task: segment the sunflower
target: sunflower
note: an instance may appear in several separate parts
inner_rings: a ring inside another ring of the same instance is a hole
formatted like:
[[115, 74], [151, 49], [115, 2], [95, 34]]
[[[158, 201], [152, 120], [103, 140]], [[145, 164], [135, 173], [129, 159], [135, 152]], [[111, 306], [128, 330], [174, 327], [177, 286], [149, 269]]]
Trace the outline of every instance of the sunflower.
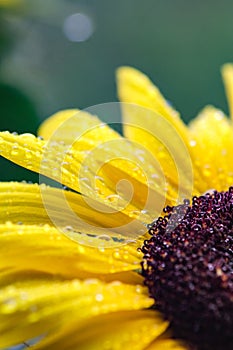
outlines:
[[[48, 119], [41, 125], [38, 136], [5, 132], [0, 132], [0, 147], [1, 155], [17, 164], [57, 181], [55, 185], [38, 184], [12, 182], [0, 183], [1, 208], [0, 213], [0, 347], [4, 348], [36, 338], [33, 349], [92, 349], [177, 350], [194, 348], [201, 349], [231, 349], [233, 342], [232, 334], [233, 296], [233, 213], [233, 159], [232, 152], [233, 140], [232, 123], [220, 110], [208, 105], [188, 127], [183, 123], [178, 114], [146, 76], [132, 68], [125, 67], [118, 69], [117, 76], [119, 97], [123, 107], [123, 117], [124, 137], [86, 111], [70, 110], [59, 112]], [[233, 116], [233, 66], [227, 63], [222, 70], [231, 113]], [[133, 191], [127, 191], [129, 181]], [[161, 215], [161, 202], [164, 208]]]

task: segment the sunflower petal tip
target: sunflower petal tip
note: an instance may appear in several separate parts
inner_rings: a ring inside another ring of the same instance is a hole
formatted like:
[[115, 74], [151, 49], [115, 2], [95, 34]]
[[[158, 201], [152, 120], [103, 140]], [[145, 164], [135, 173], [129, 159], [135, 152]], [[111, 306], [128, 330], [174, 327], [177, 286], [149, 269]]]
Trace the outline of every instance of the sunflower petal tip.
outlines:
[[128, 73], [137, 72], [139, 73], [139, 70], [131, 66], [124, 65], [119, 67], [118, 67], [116, 71], [117, 75], [120, 74], [118, 75], [123, 75]]
[[37, 134], [43, 137], [48, 138], [49, 138], [54, 131], [54, 125], [56, 122], [56, 128], [57, 128], [65, 121], [73, 116], [78, 113], [79, 110], [77, 109], [67, 109], [63, 110], [60, 110], [55, 113], [45, 120], [40, 126], [37, 132]]
[[122, 66], [116, 69], [116, 75], [118, 83], [124, 83], [128, 81], [139, 80], [143, 80], [147, 82], [149, 82], [149, 78], [143, 73], [139, 70], [138, 69], [131, 66]]
[[222, 77], [224, 84], [227, 98], [229, 107], [230, 115], [232, 119], [233, 117], [233, 63], [226, 63], [222, 66], [221, 71]]
[[218, 108], [213, 105], [209, 104], [205, 106], [204, 106], [200, 113], [202, 114], [203, 113], [213, 112], [220, 111], [219, 108]]
[[228, 63], [224, 63], [221, 68], [222, 73], [223, 72], [227, 70], [233, 70], [233, 63], [231, 62], [226, 62]]

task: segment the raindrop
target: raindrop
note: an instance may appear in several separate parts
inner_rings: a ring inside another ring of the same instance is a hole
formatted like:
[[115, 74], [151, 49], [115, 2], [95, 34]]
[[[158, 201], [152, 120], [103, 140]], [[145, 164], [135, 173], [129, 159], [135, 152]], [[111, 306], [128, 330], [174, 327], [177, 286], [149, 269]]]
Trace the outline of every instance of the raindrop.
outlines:
[[119, 259], [120, 258], [120, 254], [118, 250], [116, 250], [115, 252], [114, 250], [113, 256], [115, 259]]
[[126, 244], [135, 243], [137, 242], [136, 239], [129, 239], [125, 240], [125, 242]]
[[105, 234], [101, 235], [99, 235], [98, 238], [102, 240], [109, 241], [111, 240], [111, 237], [109, 235]]
[[18, 147], [19, 146], [16, 145], [12, 146], [11, 155], [13, 156], [17, 156], [18, 154]]
[[21, 138], [35, 139], [36, 138], [35, 135], [34, 135], [30, 133], [25, 133], [18, 136]]
[[113, 194], [112, 195], [108, 195], [106, 198], [108, 201], [113, 202], [119, 199], [120, 198], [119, 195]]
[[151, 178], [156, 179], [160, 178], [158, 177], [160, 176], [156, 173], [152, 173], [154, 174], [151, 174]]
[[84, 281], [86, 285], [98, 285], [99, 283], [98, 279], [92, 278], [88, 278], [90, 279], [87, 279]]
[[196, 145], [196, 141], [195, 140], [191, 140], [190, 142], [190, 146], [193, 147], [197, 146]]
[[89, 178], [85, 177], [83, 177], [78, 180], [81, 182], [89, 182], [90, 181]]
[[100, 180], [98, 181], [104, 182], [104, 178], [100, 176], [96, 175], [95, 176], [95, 180]]
[[104, 300], [104, 298], [103, 294], [98, 293], [98, 294], [95, 295], [95, 297], [96, 301], [100, 302]]
[[5, 300], [2, 305], [1, 309], [3, 313], [11, 313], [15, 311], [17, 307], [17, 302], [15, 298], [9, 298]]
[[65, 229], [65, 231], [73, 231], [73, 227], [71, 226], [66, 226]]
[[32, 154], [30, 150], [27, 149], [25, 152], [25, 155], [26, 159], [31, 159], [32, 158]]
[[139, 285], [137, 285], [136, 288], [136, 293], [141, 293], [142, 291], [142, 287]]
[[145, 160], [145, 158], [141, 156], [138, 156], [138, 160], [143, 163]]
[[140, 213], [144, 214], [148, 214], [148, 210], [144, 209], [140, 211], [142, 212]]

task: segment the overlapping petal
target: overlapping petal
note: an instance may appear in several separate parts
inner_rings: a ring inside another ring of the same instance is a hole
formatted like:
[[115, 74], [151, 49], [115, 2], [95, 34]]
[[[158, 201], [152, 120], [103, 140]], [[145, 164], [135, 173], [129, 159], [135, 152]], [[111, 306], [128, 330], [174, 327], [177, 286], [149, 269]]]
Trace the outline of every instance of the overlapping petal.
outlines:
[[[123, 105], [123, 123], [124, 133], [126, 137], [142, 145], [151, 152], [160, 165], [163, 173], [165, 176], [167, 184], [165, 190], [167, 199], [174, 205], [180, 198], [190, 196], [190, 190], [192, 193], [192, 165], [189, 153], [188, 131], [186, 127], [179, 117], [178, 113], [169, 105], [160, 92], [145, 75], [135, 69], [128, 67], [124, 67], [119, 69], [117, 73], [118, 85], [118, 94], [121, 101], [136, 105], [129, 107], [127, 104]], [[141, 106], [146, 108], [137, 108]]]
[[[79, 158], [79, 169], [73, 168], [69, 170], [73, 173], [79, 173], [79, 179], [85, 181], [79, 190], [89, 196], [93, 196], [90, 191], [90, 187], [94, 188], [96, 185], [98, 196], [102, 199], [109, 199], [113, 206], [115, 201], [123, 207], [129, 198], [134, 207], [129, 205], [128, 210], [132, 212], [141, 208], [145, 214], [145, 208], [149, 216], [141, 215], [145, 221], [150, 221], [154, 216], [160, 212], [161, 208], [156, 207], [156, 203], [165, 203], [163, 184], [163, 175], [153, 155], [146, 151], [143, 145], [125, 139], [96, 117], [84, 111], [67, 110], [55, 114], [45, 121], [39, 130], [39, 134], [47, 139], [50, 138], [49, 145], [55, 142], [62, 142], [66, 144], [68, 148], [67, 153], [73, 153], [74, 158]], [[61, 164], [66, 168], [68, 162], [73, 167], [73, 162], [68, 159]], [[72, 144], [72, 150], [68, 149]], [[89, 181], [89, 190], [87, 187]]]
[[[96, 200], [110, 207], [115, 211], [121, 211], [126, 213], [130, 218], [139, 219], [145, 222], [150, 222], [156, 214], [156, 206], [153, 204], [163, 200], [163, 191], [159, 185], [160, 181], [160, 175], [156, 166], [148, 162], [148, 169], [143, 169], [137, 166], [138, 157], [135, 153], [134, 145], [130, 144], [118, 134], [99, 121], [97, 126], [86, 130], [89, 121], [96, 124], [96, 118], [91, 116], [85, 116], [84, 128], [85, 132], [81, 129], [79, 131], [79, 124], [76, 118], [82, 120], [83, 115], [78, 114], [75, 118], [78, 132], [84, 132], [73, 144], [68, 145], [61, 141], [50, 139], [48, 143], [29, 134], [16, 135], [5, 132], [0, 133], [0, 147], [1, 155], [12, 161], [29, 169], [40, 173], [84, 194], [88, 197]], [[118, 190], [117, 186], [121, 180], [125, 180], [123, 188], [128, 181], [133, 188], [130, 187], [128, 192], [123, 189]], [[157, 174], [157, 179], [150, 184], [145, 174]], [[73, 118], [67, 120], [73, 124]], [[64, 134], [68, 123], [65, 122], [65, 126]], [[93, 156], [89, 156], [92, 151], [94, 152]], [[106, 146], [105, 141], [111, 143]], [[157, 214], [162, 209], [158, 208]], [[114, 141], [119, 138], [116, 144]], [[112, 172], [116, 176], [111, 176]]]
[[[4, 132], [0, 133], [0, 150], [2, 155], [18, 164], [51, 178], [77, 192], [66, 191], [45, 186], [11, 183], [0, 184], [0, 334], [0, 348], [39, 336], [43, 339], [33, 347], [39, 350], [71, 350], [75, 349], [92, 350], [132, 348], [138, 350], [183, 350], [188, 348], [182, 343], [173, 340], [167, 330], [168, 325], [155, 310], [148, 310], [153, 304], [142, 284], [142, 277], [134, 271], [140, 270], [141, 252], [137, 250], [147, 236], [145, 224], [152, 221], [159, 212], [156, 203], [173, 204], [185, 197], [190, 197], [192, 192], [192, 166], [194, 170], [194, 193], [199, 194], [211, 189], [223, 190], [233, 184], [233, 139], [232, 123], [219, 111], [211, 107], [206, 107], [189, 127], [185, 126], [177, 113], [167, 102], [156, 87], [144, 75], [132, 68], [124, 67], [118, 71], [119, 96], [122, 102], [127, 103], [123, 106], [125, 139], [96, 117], [86, 112], [71, 110], [60, 112], [45, 121], [38, 132], [43, 139], [28, 134], [17, 135]], [[222, 69], [232, 117], [233, 111], [233, 66], [228, 64]], [[134, 229], [140, 228], [142, 236], [132, 240]], [[123, 232], [129, 244], [120, 245]], [[102, 229], [107, 229], [109, 241], [102, 234]], [[126, 183], [130, 183], [133, 189], [132, 193], [128, 192]]]
[[222, 66], [222, 74], [226, 92], [228, 103], [231, 118], [233, 121], [233, 64], [229, 63], [226, 64]]
[[55, 228], [48, 225], [43, 226], [21, 225], [16, 225], [9, 222], [4, 225], [0, 225], [0, 249], [1, 253], [0, 268], [2, 275], [6, 270], [20, 271], [24, 271], [28, 270], [45, 272], [54, 275], [59, 275], [69, 277], [82, 277], [88, 274], [106, 274], [139, 269], [141, 255], [137, 250], [136, 243], [108, 248], [97, 248], [85, 246], [72, 241], [61, 232]]
[[139, 310], [141, 311], [132, 311], [116, 312], [94, 317], [86, 323], [84, 321], [81, 327], [74, 326], [68, 331], [55, 335], [43, 343], [39, 344], [36, 348], [41, 350], [64, 349], [64, 345], [67, 350], [79, 349], [88, 350], [96, 350], [109, 349], [114, 350], [121, 349], [125, 349], [130, 347], [136, 350], [140, 350], [145, 349], [148, 344], [162, 333], [164, 332], [168, 325], [168, 323], [162, 319], [160, 315], [153, 311]]
[[[119, 211], [113, 212], [109, 216], [109, 207], [92, 199], [87, 199], [80, 194], [48, 186], [44, 184], [40, 185], [14, 182], [4, 182], [0, 184], [0, 218], [1, 222], [10, 220], [16, 223], [20, 221], [28, 224], [43, 224], [52, 222], [60, 227], [69, 226], [74, 226], [74, 228], [78, 225], [77, 229], [89, 224], [95, 227], [97, 234], [98, 228], [108, 227], [110, 233], [112, 228], [117, 233], [119, 225], [125, 225], [130, 222], [129, 217], [125, 214]], [[137, 227], [137, 221], [135, 221], [135, 227]]]
[[[147, 76], [135, 69], [130, 67], [120, 67], [117, 72], [118, 94], [119, 98], [121, 102], [132, 103], [137, 105], [142, 106], [154, 111], [168, 120], [172, 124], [173, 124], [177, 131], [184, 140], [187, 140], [187, 130], [185, 125], [180, 118], [178, 112], [174, 109], [171, 106], [162, 95], [158, 88], [151, 82]], [[143, 115], [141, 117], [143, 120]]]
[[202, 193], [203, 193], [211, 189], [215, 189], [220, 191], [228, 189], [232, 185], [233, 179], [233, 157], [232, 153], [233, 145], [233, 130], [230, 122], [221, 111], [211, 106], [207, 106], [190, 125], [190, 143], [193, 147], [191, 149], [196, 180], [195, 187]]
[[[104, 283], [98, 280], [89, 279], [82, 281], [77, 279], [66, 281], [54, 280], [36, 277], [13, 282], [8, 286], [1, 288], [0, 299], [0, 326], [1, 332], [0, 347], [12, 345], [12, 340], [17, 343], [33, 337], [59, 332], [64, 328], [70, 329], [73, 323], [75, 323], [77, 333], [84, 323], [96, 316], [121, 311], [139, 310], [150, 306], [154, 303], [147, 295], [146, 290], [140, 286], [127, 285], [120, 282]], [[63, 350], [66, 344], [63, 344]]]

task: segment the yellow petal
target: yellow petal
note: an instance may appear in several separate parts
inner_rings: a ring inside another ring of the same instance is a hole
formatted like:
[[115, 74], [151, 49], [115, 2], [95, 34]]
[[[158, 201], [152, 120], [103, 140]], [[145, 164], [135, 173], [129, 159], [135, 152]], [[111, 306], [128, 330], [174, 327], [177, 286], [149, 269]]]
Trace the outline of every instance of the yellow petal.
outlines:
[[228, 189], [228, 187], [232, 185], [233, 179], [233, 157], [232, 153], [233, 145], [233, 131], [229, 121], [223, 114], [221, 111], [211, 106], [207, 106], [194, 121], [191, 122], [190, 127], [190, 140], [193, 163], [194, 163], [195, 177], [195, 187], [202, 193], [212, 189], [215, 189], [221, 191]]
[[165, 118], [172, 124], [183, 139], [187, 141], [187, 131], [185, 125], [179, 117], [178, 112], [172, 108], [162, 95], [157, 87], [150, 81], [148, 77], [139, 71], [133, 68], [129, 67], [120, 67], [117, 72], [117, 78], [118, 92], [119, 98], [121, 102], [131, 103], [145, 107], [152, 110]]
[[[43, 122], [40, 126], [38, 130], [38, 134], [42, 137], [47, 140], [52, 136], [54, 136], [57, 140], [57, 138], [62, 136], [62, 141], [63, 140], [68, 143], [73, 142], [78, 135], [73, 135], [77, 128], [72, 128], [73, 124], [70, 123], [72, 119], [72, 123], [75, 122], [75, 126], [77, 126], [76, 122], [75, 121], [78, 114], [78, 113], [82, 113], [83, 118], [83, 122], [85, 122], [86, 115], [88, 119], [88, 114], [84, 112], [82, 112], [76, 109], [69, 109], [67, 110], [63, 110], [56, 113], [51, 116]], [[56, 133], [57, 128], [64, 128], [64, 124], [67, 120], [68, 122], [66, 125], [67, 131], [62, 135], [60, 134], [62, 133]]]
[[82, 245], [67, 238], [62, 232], [55, 228], [48, 225], [41, 226], [25, 225], [18, 225], [8, 222], [4, 225], [0, 225], [0, 270], [21, 271], [25, 271], [29, 270], [50, 273], [48, 274], [60, 275], [68, 277], [78, 277], [82, 278], [90, 274], [104, 274], [135, 270], [140, 268], [141, 253], [136, 250], [139, 243], [131, 243], [127, 245], [118, 246], [109, 248], [102, 248], [100, 243], [100, 248], [96, 248]]
[[[174, 205], [179, 202], [184, 198], [189, 198], [192, 193], [192, 163], [190, 158], [186, 127], [179, 118], [179, 116], [168, 105], [155, 86], [150, 82], [148, 78], [139, 72], [131, 68], [123, 67], [118, 72], [118, 83], [119, 95], [122, 102], [129, 102], [132, 104], [123, 104], [124, 130], [126, 137], [135, 142], [144, 146], [147, 151], [153, 155], [160, 167], [165, 179], [165, 183], [159, 183], [160, 187], [166, 195], [166, 204]], [[156, 176], [154, 182], [158, 181]], [[139, 107], [142, 106], [147, 108]]]
[[233, 64], [228, 63], [228, 64], [223, 65], [222, 70], [222, 75], [224, 83], [228, 102], [229, 110], [231, 118], [233, 118]]
[[83, 323], [92, 317], [113, 312], [122, 311], [138, 310], [149, 307], [154, 303], [148, 297], [145, 289], [140, 286], [125, 285], [119, 282], [114, 282], [106, 284], [98, 280], [90, 280], [82, 281], [78, 280], [68, 281], [59, 281], [48, 279], [30, 279], [12, 284], [1, 289], [0, 298], [0, 346], [4, 347], [19, 343], [27, 339], [50, 333], [56, 333], [65, 327], [69, 329], [69, 325], [76, 322], [77, 328], [83, 326]]
[[[126, 140], [102, 122], [96, 117], [82, 111], [66, 110], [57, 113], [44, 122], [39, 131], [40, 135], [46, 138], [52, 137], [50, 142], [63, 142], [68, 145], [72, 145], [73, 156], [79, 159], [79, 168], [75, 168], [75, 163], [67, 158], [64, 164], [69, 163], [69, 169], [71, 173], [79, 173], [84, 182], [79, 190], [87, 195], [93, 197], [93, 193], [84, 186], [88, 182], [93, 184], [102, 200], [110, 199], [112, 205], [116, 202], [122, 209], [126, 205], [129, 198], [134, 207], [130, 204], [127, 209], [132, 212], [141, 211], [149, 213], [143, 216], [143, 221], [150, 222], [156, 216], [160, 214], [165, 202], [164, 193], [161, 175], [155, 161], [152, 156], [148, 156], [140, 145], [135, 145]], [[120, 192], [119, 183], [123, 182], [122, 190]], [[160, 206], [156, 204], [161, 202]]]
[[163, 333], [167, 327], [168, 323], [163, 320], [159, 314], [154, 311], [142, 311], [118, 312], [96, 317], [84, 324], [77, 330], [75, 326], [70, 332], [65, 332], [61, 335], [54, 336], [54, 339], [43, 342], [36, 347], [36, 349], [46, 350], [53, 349], [64, 349], [71, 350], [75, 349], [86, 350], [99, 350], [108, 349], [115, 350], [131, 348], [135, 350], [142, 350], [146, 348], [149, 343]]
[[[62, 167], [67, 150], [63, 143], [55, 142], [51, 142], [51, 144], [45, 144], [47, 143], [31, 134], [25, 134], [17, 135], [6, 132], [0, 132], [0, 154], [13, 162], [35, 172], [40, 173], [65, 185], [79, 191], [80, 188], [77, 179], [77, 173], [73, 173], [64, 167]], [[78, 159], [74, 159], [71, 155], [71, 159], [77, 168]]]
[[[77, 230], [83, 228], [89, 229], [91, 234], [105, 233], [106, 229], [109, 235], [113, 230], [116, 235], [121, 226], [126, 239], [128, 233], [123, 231], [124, 225], [127, 225], [130, 221], [127, 215], [119, 211], [109, 213], [109, 207], [91, 199], [87, 199], [79, 194], [72, 192], [50, 187], [43, 184], [42, 185], [11, 182], [5, 183], [0, 183], [0, 222], [5, 222], [7, 219], [16, 223], [20, 222], [28, 224], [41, 224], [52, 223], [61, 228], [69, 227]], [[132, 228], [138, 226], [136, 221], [132, 224]]]
[[[126, 193], [123, 193], [123, 197], [119, 195], [116, 186], [118, 182], [114, 184], [115, 188], [109, 188], [105, 179], [99, 176], [98, 172], [105, 163], [110, 159], [111, 162], [113, 158], [118, 163], [114, 165], [123, 170], [120, 179], [124, 177], [124, 171], [130, 176], [132, 170], [135, 165], [134, 158], [131, 162], [133, 152], [125, 150], [129, 145], [117, 147], [118, 143], [114, 145], [110, 151], [104, 144], [103, 149], [97, 149], [98, 144], [102, 147], [103, 138], [113, 141], [115, 136], [120, 137], [117, 133], [107, 127], [106, 133], [103, 125], [99, 124], [97, 129], [91, 129], [87, 136], [83, 136], [85, 140], [81, 139], [74, 143], [71, 149], [61, 141], [60, 142], [52, 140], [47, 144], [42, 140], [36, 138], [31, 134], [16, 135], [5, 132], [0, 132], [0, 147], [1, 155], [14, 162], [31, 170], [38, 172], [82, 193], [91, 198], [112, 208], [111, 213], [119, 210], [123, 211], [133, 220], [138, 218], [145, 222], [151, 222], [155, 215], [155, 212], [147, 214], [138, 210], [137, 203], [131, 203], [131, 199], [124, 198]], [[88, 152], [95, 147], [95, 152], [92, 158]], [[125, 169], [125, 162], [121, 161], [122, 156], [129, 164]], [[138, 181], [142, 181], [143, 176], [138, 172]], [[134, 189], [135, 193], [139, 193], [141, 187]], [[140, 196], [134, 196], [137, 200]], [[134, 178], [136, 173], [132, 172]], [[140, 197], [143, 198], [143, 193]]]

